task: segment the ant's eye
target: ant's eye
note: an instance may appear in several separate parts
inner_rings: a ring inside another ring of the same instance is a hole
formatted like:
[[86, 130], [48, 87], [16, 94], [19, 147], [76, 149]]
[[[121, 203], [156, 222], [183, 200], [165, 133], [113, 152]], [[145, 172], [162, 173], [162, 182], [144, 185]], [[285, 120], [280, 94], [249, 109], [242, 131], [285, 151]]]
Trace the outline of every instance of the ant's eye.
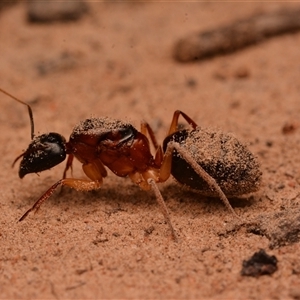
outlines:
[[65, 138], [59, 134], [55, 133], [48, 133], [34, 138], [28, 148], [24, 154], [20, 165], [19, 174], [20, 178], [23, 178], [26, 174], [31, 173], [37, 173], [49, 169], [58, 164], [64, 160], [66, 156], [66, 150], [65, 146], [66, 142]]

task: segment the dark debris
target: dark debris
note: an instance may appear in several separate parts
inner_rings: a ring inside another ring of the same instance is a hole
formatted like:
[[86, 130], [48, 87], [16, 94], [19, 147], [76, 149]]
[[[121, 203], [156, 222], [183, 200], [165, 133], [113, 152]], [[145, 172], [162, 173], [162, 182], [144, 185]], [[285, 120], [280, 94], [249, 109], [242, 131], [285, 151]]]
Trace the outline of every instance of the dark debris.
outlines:
[[266, 253], [262, 248], [261, 250], [255, 253], [254, 254], [249, 260], [245, 260], [243, 261], [243, 265], [241, 273], [242, 276], [247, 276], [258, 277], [264, 275], [270, 275], [274, 273], [277, 269], [277, 259], [275, 256], [271, 256]]

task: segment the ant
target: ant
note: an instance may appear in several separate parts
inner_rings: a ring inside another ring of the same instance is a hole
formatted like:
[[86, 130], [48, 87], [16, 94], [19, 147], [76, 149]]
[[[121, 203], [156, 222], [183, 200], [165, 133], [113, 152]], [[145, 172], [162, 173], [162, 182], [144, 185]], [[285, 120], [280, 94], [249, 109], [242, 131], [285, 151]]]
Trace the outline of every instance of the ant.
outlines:
[[[52, 132], [34, 136], [34, 125], [32, 109], [29, 104], [18, 99], [0, 88], [1, 92], [22, 104], [27, 106], [31, 125], [31, 141], [27, 150], [15, 159], [13, 165], [20, 159], [19, 177], [21, 178], [30, 173], [37, 173], [52, 168], [65, 160], [68, 155], [63, 177], [50, 187], [18, 221], [24, 220], [31, 211], [37, 212], [43, 202], [47, 200], [59, 186], [67, 186], [79, 191], [87, 191], [100, 189], [107, 174], [106, 166], [116, 175], [122, 177], [128, 177], [143, 190], [152, 190], [172, 233], [173, 238], [176, 239], [176, 235], [170, 219], [168, 210], [158, 187], [157, 183], [164, 182], [172, 175], [178, 182], [204, 195], [212, 197], [219, 197], [230, 211], [239, 218], [230, 204], [227, 197], [237, 196], [254, 192], [259, 188], [262, 174], [258, 163], [252, 153], [232, 135], [216, 130], [202, 129], [190, 117], [180, 110], [175, 111], [168, 133], [161, 147], [157, 142], [153, 131], [148, 123], [142, 121], [140, 132], [129, 123], [108, 118], [90, 118], [81, 122], [73, 129], [68, 142], [62, 135]], [[67, 178], [67, 172], [72, 166], [74, 157], [80, 161], [84, 172], [88, 178], [86, 179]], [[180, 116], [186, 121], [191, 128], [178, 130], [178, 121]], [[157, 152], [152, 156], [150, 149], [150, 141]]]

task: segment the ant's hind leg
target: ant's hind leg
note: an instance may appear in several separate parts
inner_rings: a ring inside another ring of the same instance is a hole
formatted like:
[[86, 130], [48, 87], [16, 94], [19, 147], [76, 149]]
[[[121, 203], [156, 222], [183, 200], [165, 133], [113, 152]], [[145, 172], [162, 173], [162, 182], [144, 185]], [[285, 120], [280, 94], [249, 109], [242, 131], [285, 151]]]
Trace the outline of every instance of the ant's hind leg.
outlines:
[[170, 127], [170, 128], [167, 135], [168, 136], [177, 131], [178, 129], [178, 120], [180, 115], [184, 118], [189, 125], [194, 129], [197, 127], [197, 124], [187, 115], [183, 112], [179, 110], [176, 110], [173, 115], [172, 121]]
[[226, 196], [214, 178], [207, 173], [193, 158], [188, 152], [177, 143], [175, 142], [169, 142], [165, 155], [172, 155], [174, 149], [178, 152], [202, 179], [209, 185], [211, 189], [215, 191], [218, 195], [227, 208], [227, 209], [231, 211], [234, 216], [240, 220], [242, 219], [236, 214], [236, 213], [229, 202], [228, 198]]

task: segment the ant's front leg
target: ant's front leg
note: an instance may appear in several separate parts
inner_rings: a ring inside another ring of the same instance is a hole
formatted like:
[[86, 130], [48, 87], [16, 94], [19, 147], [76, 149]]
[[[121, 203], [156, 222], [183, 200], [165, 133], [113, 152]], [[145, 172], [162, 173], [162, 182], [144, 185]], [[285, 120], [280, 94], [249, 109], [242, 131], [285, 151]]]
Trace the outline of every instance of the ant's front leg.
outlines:
[[37, 212], [44, 201], [45, 202], [53, 194], [57, 187], [62, 186], [60, 187], [66, 186], [70, 187], [78, 191], [88, 191], [95, 190], [100, 188], [103, 182], [102, 176], [100, 172], [98, 171], [98, 167], [93, 164], [86, 164], [82, 166], [84, 171], [88, 177], [93, 180], [84, 179], [64, 178], [58, 181], [47, 190], [36, 202], [19, 220], [20, 221], [24, 220], [31, 211]]
[[73, 154], [69, 154], [67, 160], [67, 161], [63, 174], [63, 179], [66, 178], [67, 171], [70, 169], [71, 169], [71, 175], [73, 175], [73, 170], [72, 165], [74, 157], [74, 155]]

